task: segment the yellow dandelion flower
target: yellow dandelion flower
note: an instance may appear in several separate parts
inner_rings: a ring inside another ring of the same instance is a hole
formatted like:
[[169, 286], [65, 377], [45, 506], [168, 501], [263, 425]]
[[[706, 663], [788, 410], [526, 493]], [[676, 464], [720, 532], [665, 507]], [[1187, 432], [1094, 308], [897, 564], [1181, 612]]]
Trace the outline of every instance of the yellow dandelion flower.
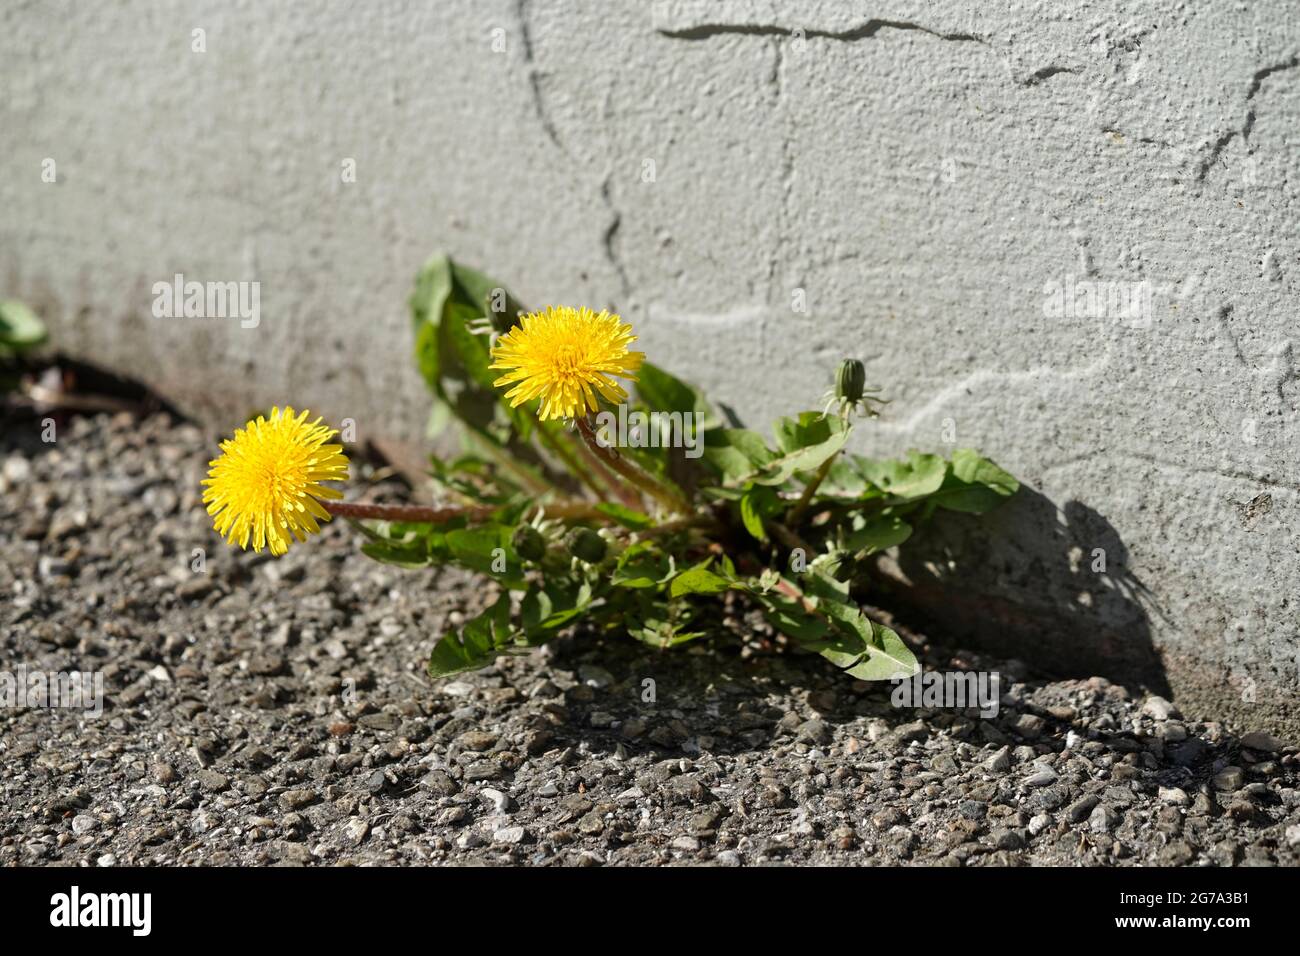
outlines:
[[627, 401], [627, 393], [612, 377], [617, 376], [633, 381], [645, 354], [628, 350], [628, 345], [637, 340], [629, 325], [622, 322], [619, 316], [602, 310], [598, 315], [589, 308], [553, 307], [521, 317], [520, 323], [501, 337], [491, 352], [493, 369], [510, 370], [495, 381], [495, 386], [515, 385], [506, 395], [513, 407], [536, 398], [541, 399], [540, 419], [570, 418], [599, 410], [597, 393], [615, 404]]
[[250, 541], [257, 552], [268, 546], [273, 555], [285, 554], [294, 537], [300, 542], [320, 530], [318, 522], [331, 518], [318, 499], [342, 499], [343, 493], [319, 482], [347, 480], [348, 462], [339, 444], [326, 444], [338, 431], [321, 424], [319, 418], [309, 424], [306, 410], [296, 417], [293, 408], [273, 408], [269, 419], [259, 416], [220, 444], [222, 455], [211, 462], [203, 498], [216, 530], [231, 543], [247, 550]]

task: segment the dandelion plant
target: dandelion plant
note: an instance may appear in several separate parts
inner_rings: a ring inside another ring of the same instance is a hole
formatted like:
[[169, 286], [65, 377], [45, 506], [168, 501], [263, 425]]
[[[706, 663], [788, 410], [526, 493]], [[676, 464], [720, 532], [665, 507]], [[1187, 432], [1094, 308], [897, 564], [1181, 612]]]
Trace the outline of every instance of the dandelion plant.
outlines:
[[964, 448], [947, 457], [915, 452], [893, 461], [866, 458], [845, 448], [856, 419], [876, 417], [883, 402], [857, 359], [845, 359], [822, 408], [776, 421], [771, 438], [722, 422], [701, 391], [633, 352], [634, 330], [615, 313], [559, 305], [529, 312], [494, 280], [441, 256], [420, 271], [411, 300], [417, 367], [434, 396], [430, 433], [445, 448], [453, 428], [462, 440], [459, 454], [429, 459], [438, 504], [401, 506], [343, 502], [341, 492], [323, 483], [347, 479], [348, 461], [333, 429], [287, 407], [240, 428], [212, 463], [204, 498], [217, 531], [234, 545], [281, 554], [335, 516], [357, 527], [366, 556], [410, 568], [456, 565], [495, 580], [498, 592], [488, 609], [436, 642], [427, 667], [434, 678], [485, 666], [503, 654], [523, 652], [573, 628], [584, 634], [624, 634], [656, 648], [674, 647], [716, 632], [725, 593], [750, 602], [791, 645], [820, 654], [855, 679], [878, 680], [911, 675], [919, 669], [913, 653], [893, 631], [868, 618], [859, 603], [872, 555], [905, 545], [915, 526], [942, 511], [983, 513], [1017, 492], [1018, 482], [988, 458]]

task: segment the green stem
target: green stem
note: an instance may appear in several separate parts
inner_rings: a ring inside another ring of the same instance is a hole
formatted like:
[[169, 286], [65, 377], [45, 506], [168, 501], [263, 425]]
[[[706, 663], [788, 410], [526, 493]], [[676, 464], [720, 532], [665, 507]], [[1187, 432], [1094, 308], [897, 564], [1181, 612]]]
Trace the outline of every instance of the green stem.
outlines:
[[682, 514], [690, 514], [693, 510], [691, 505], [680, 493], [669, 488], [631, 461], [618, 453], [615, 449], [602, 445], [596, 435], [588, 416], [583, 416], [575, 420], [580, 434], [593, 454], [603, 463], [622, 476], [635, 487], [672, 511]]
[[540, 494], [555, 490], [554, 485], [543, 477], [537, 474], [517, 459], [482, 429], [471, 422], [451, 406], [454, 414], [467, 429], [480, 440], [490, 455], [500, 464], [512, 473], [535, 494]]
[[822, 463], [814, 475], [811, 481], [806, 484], [802, 494], [788, 515], [787, 520], [790, 525], [796, 526], [807, 510], [811, 503], [814, 494], [827, 475], [833, 463], [840, 452], [836, 451]]
[[642, 504], [640, 497], [635, 490], [628, 487], [617, 475], [607, 468], [601, 460], [593, 453], [584, 440], [576, 438], [576, 446], [580, 450], [585, 459], [591, 466], [593, 471], [610, 492], [626, 506], [635, 510], [641, 510]]
[[816, 550], [811, 545], [781, 522], [775, 521], [769, 521], [768, 526], [772, 531], [774, 536], [789, 548], [794, 549], [801, 549], [807, 557], [815, 554]]

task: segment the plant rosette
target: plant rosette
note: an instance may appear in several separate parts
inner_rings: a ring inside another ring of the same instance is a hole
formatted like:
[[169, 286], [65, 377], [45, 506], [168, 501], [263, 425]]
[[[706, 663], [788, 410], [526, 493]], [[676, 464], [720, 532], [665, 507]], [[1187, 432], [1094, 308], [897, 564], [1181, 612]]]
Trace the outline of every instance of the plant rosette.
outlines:
[[203, 499], [217, 531], [233, 545], [279, 555], [314, 535], [332, 516], [348, 519], [362, 536], [364, 555], [410, 569], [454, 565], [494, 579], [500, 592], [489, 608], [437, 642], [427, 665], [432, 678], [484, 667], [503, 654], [525, 652], [580, 624], [597, 633], [624, 633], [657, 649], [677, 646], [709, 635], [723, 595], [734, 591], [759, 609], [773, 628], [798, 647], [821, 655], [852, 678], [870, 681], [912, 676], [920, 669], [914, 654], [894, 631], [867, 617], [858, 601], [873, 555], [906, 545], [916, 527], [945, 512], [984, 513], [1016, 494], [1019, 482], [991, 460], [965, 448], [946, 457], [912, 451], [900, 460], [871, 459], [846, 450], [856, 418], [875, 417], [881, 404], [858, 359], [843, 362], [823, 408], [776, 421], [770, 438], [722, 423], [700, 390], [632, 352], [633, 329], [616, 314], [558, 305], [530, 313], [494, 280], [439, 255], [420, 270], [411, 299], [416, 364], [434, 398], [429, 435], [437, 439], [454, 426], [462, 441], [458, 455], [430, 458], [430, 474], [442, 503], [427, 506], [350, 503], [329, 483], [347, 480], [348, 462], [334, 430], [303, 412], [277, 408], [240, 428], [211, 463]]

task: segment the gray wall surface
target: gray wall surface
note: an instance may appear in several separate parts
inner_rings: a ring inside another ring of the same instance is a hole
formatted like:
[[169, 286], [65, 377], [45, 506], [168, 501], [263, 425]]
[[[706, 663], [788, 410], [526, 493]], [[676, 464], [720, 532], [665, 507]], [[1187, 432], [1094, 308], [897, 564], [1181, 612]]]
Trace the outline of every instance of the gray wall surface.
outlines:
[[[750, 426], [817, 403], [842, 355], [858, 355], [893, 400], [882, 420], [858, 429], [859, 448], [880, 454], [975, 445], [1033, 489], [999, 514], [938, 529], [894, 571], [908, 585], [894, 597], [920, 605], [960, 643], [992, 645], [1036, 664], [1167, 685], [1183, 708], [1295, 733], [1298, 654], [1296, 293], [1300, 287], [1300, 17], [1293, 1], [1009, 3], [478, 0], [130, 3], [8, 2], [0, 10], [0, 294], [27, 300], [49, 321], [58, 348], [150, 382], [185, 409], [226, 427], [252, 407], [283, 401], [357, 421], [361, 436], [419, 442], [429, 405], [411, 362], [406, 298], [417, 267], [437, 249], [501, 278], [526, 302], [610, 305], [634, 323], [652, 360], [696, 380]], [[260, 322], [154, 317], [152, 286], [179, 273], [199, 281], [260, 281]]]

